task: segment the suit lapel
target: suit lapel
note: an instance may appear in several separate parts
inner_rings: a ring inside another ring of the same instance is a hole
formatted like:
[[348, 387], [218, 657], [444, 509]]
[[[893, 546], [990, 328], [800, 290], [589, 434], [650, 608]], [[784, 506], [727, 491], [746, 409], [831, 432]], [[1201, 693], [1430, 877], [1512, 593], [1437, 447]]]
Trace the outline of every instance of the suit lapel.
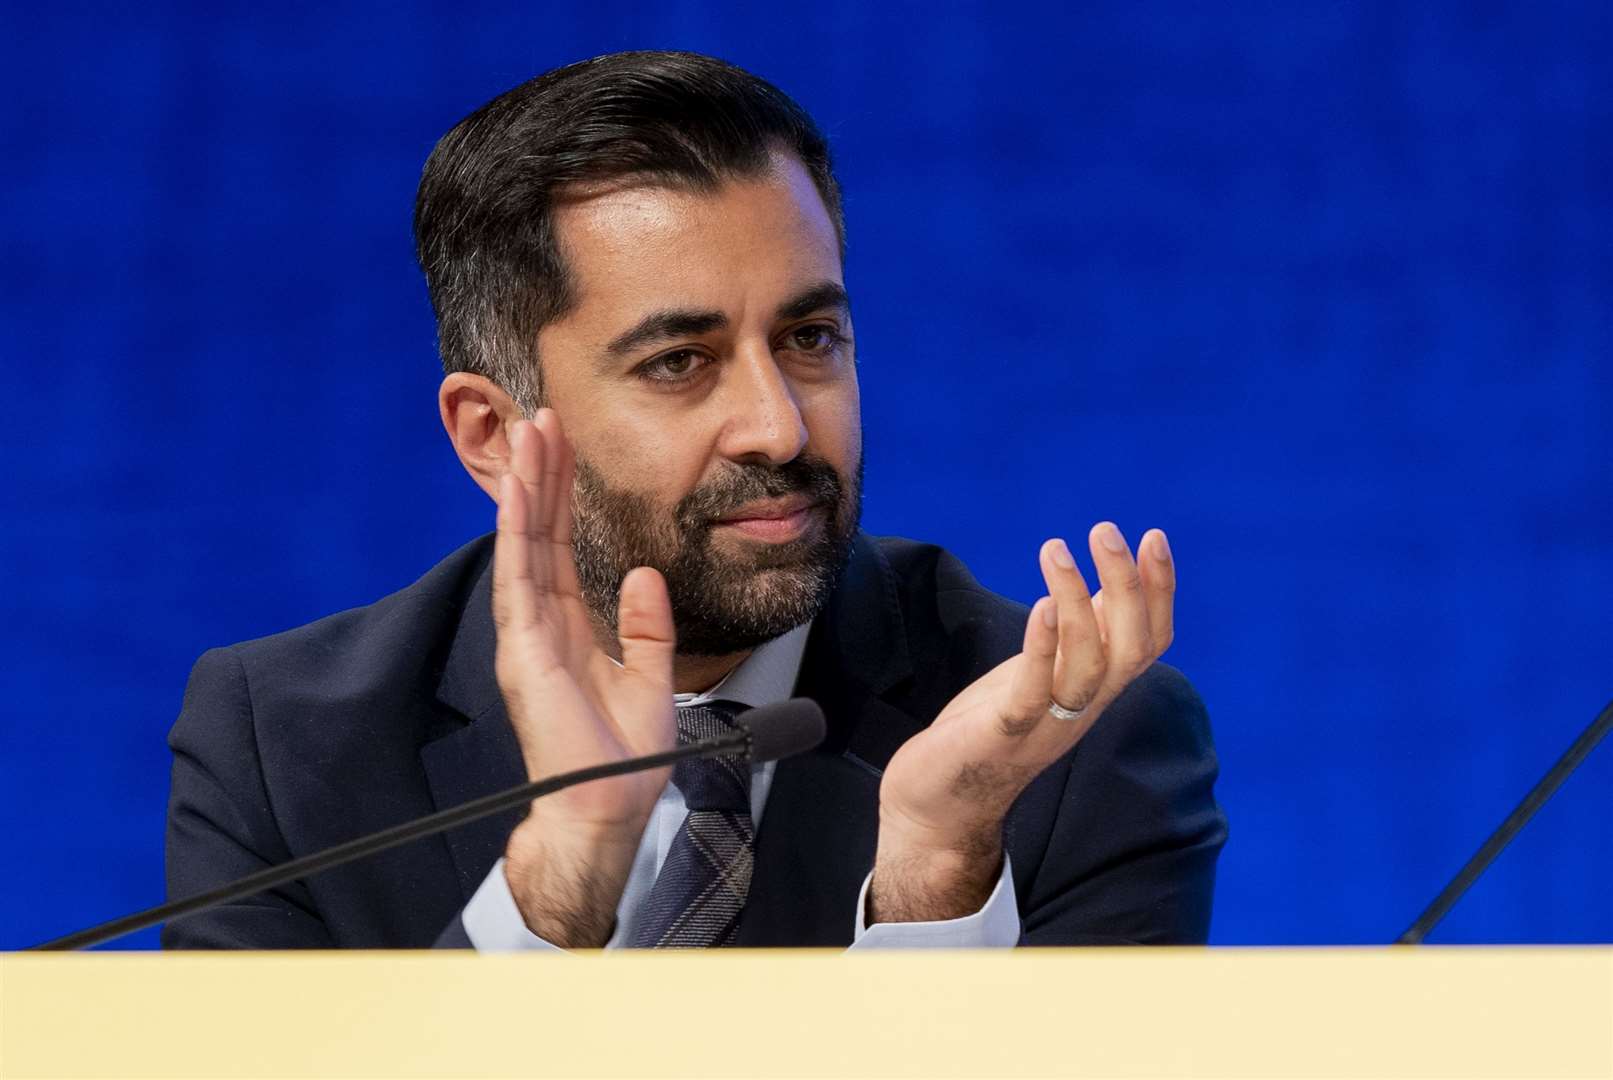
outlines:
[[[508, 720], [494, 676], [493, 657], [496, 640], [491, 614], [491, 563], [484, 565], [463, 609], [438, 690], [438, 701], [457, 716], [458, 726], [447, 734], [423, 745], [419, 754], [438, 811], [523, 783], [527, 778], [518, 743]], [[502, 856], [510, 832], [525, 814], [517, 809], [465, 824], [445, 834], [465, 899], [469, 900], [498, 858]]]
[[758, 833], [751, 891], [738, 928], [737, 946], [844, 946], [853, 941], [857, 894], [872, 864], [876, 844], [880, 774], [897, 747], [925, 724], [879, 697], [908, 679], [913, 671], [893, 571], [870, 538], [860, 533], [841, 584], [811, 631], [795, 693], [819, 702], [829, 723], [825, 741], [816, 751], [778, 763]]

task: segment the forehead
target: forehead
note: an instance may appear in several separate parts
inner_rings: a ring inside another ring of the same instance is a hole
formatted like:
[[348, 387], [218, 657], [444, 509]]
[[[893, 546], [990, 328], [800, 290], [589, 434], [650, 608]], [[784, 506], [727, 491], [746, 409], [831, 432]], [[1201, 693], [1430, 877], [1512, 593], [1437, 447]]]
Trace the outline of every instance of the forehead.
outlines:
[[822, 199], [803, 165], [792, 157], [779, 156], [771, 170], [758, 176], [729, 180], [711, 192], [645, 185], [620, 187], [566, 201], [554, 211], [557, 236], [577, 302], [561, 323], [621, 322], [658, 307], [693, 306], [739, 314], [757, 304], [769, 307], [802, 284], [842, 280], [838, 236]]

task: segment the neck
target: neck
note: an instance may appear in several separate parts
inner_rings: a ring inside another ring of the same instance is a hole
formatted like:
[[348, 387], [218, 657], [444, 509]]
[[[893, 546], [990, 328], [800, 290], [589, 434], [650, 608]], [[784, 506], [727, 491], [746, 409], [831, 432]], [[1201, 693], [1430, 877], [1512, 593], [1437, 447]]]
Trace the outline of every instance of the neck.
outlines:
[[674, 658], [673, 672], [674, 692], [679, 693], [702, 693], [714, 687], [750, 655], [750, 650], [721, 657], [687, 656], [677, 654]]
[[[715, 686], [749, 656], [755, 650], [746, 650], [718, 657], [675, 654], [673, 665], [673, 688], [675, 693], [701, 693]], [[622, 654], [620, 644], [598, 619], [593, 619], [594, 636], [600, 648], [612, 659], [620, 663]]]

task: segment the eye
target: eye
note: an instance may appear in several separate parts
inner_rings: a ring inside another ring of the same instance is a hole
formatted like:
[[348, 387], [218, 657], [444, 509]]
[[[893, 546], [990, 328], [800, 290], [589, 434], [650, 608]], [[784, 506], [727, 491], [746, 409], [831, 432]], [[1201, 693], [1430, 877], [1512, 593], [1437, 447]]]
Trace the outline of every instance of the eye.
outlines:
[[789, 332], [786, 339], [789, 346], [801, 351], [811, 353], [825, 353], [844, 343], [844, 339], [835, 327], [825, 324], [812, 324], [797, 328]]
[[638, 373], [641, 377], [654, 382], [675, 383], [688, 380], [711, 362], [710, 357], [690, 349], [680, 349], [651, 359], [639, 367]]

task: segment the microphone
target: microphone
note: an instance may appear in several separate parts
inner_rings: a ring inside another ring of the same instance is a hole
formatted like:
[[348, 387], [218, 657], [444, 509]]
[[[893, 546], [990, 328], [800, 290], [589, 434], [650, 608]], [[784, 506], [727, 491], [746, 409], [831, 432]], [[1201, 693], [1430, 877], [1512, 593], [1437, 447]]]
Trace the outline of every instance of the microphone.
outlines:
[[753, 762], [778, 760], [814, 748], [825, 738], [826, 722], [821, 708], [808, 698], [796, 698], [748, 710], [735, 718], [736, 729], [722, 735], [679, 746], [669, 751], [581, 769], [537, 780], [368, 835], [255, 873], [212, 890], [142, 911], [29, 948], [24, 951], [55, 951], [76, 949], [100, 944], [151, 925], [260, 892], [295, 879], [306, 877], [408, 842], [436, 834], [581, 783], [656, 768], [684, 760], [715, 757], [741, 752]]
[[735, 722], [747, 731], [747, 755], [754, 764], [778, 760], [811, 750], [821, 743], [826, 733], [826, 718], [817, 703], [807, 698], [793, 698], [782, 702], [751, 709], [737, 715]]
[[1562, 756], [1491, 835], [1452, 880], [1394, 943], [1398, 945], [1417, 945], [1449, 911], [1513, 838], [1591, 752], [1613, 726], [1613, 703], [1609, 703], [1593, 720]]

